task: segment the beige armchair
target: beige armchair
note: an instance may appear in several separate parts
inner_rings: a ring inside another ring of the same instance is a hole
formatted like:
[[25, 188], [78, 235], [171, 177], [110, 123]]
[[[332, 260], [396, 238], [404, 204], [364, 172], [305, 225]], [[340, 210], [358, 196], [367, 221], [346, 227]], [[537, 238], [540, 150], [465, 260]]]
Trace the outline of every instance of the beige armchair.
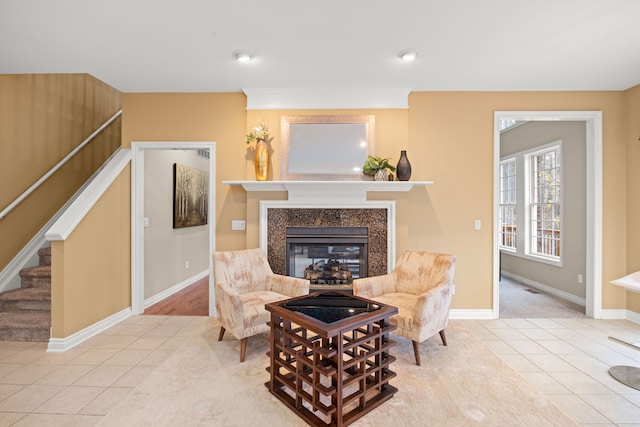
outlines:
[[420, 251], [405, 251], [399, 258], [393, 271], [389, 274], [353, 280], [354, 294], [386, 304], [398, 307], [398, 314], [390, 318], [390, 322], [397, 326], [396, 333], [412, 340], [417, 365], [420, 365], [419, 343], [439, 332], [444, 345], [447, 345], [444, 329], [447, 325], [450, 306], [455, 264], [455, 257], [450, 254], [431, 253]]
[[231, 251], [218, 251], [213, 254], [216, 308], [219, 321], [221, 325], [218, 341], [222, 340], [226, 329], [237, 338], [241, 340], [240, 361], [244, 362], [248, 337], [268, 331], [269, 314], [265, 309], [265, 304], [309, 293], [309, 281], [292, 277], [274, 274], [269, 266], [266, 255], [261, 249], [248, 249]]

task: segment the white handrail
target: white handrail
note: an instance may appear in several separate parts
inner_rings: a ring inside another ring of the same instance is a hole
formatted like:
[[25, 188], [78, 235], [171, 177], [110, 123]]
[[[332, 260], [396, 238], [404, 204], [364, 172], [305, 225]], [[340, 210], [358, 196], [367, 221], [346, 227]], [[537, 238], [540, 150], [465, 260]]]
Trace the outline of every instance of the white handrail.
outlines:
[[61, 167], [72, 157], [96, 136], [122, 114], [122, 108], [109, 119], [80, 144], [45, 174], [26, 190], [0, 213], [0, 219], [4, 218], [11, 210], [25, 199]]

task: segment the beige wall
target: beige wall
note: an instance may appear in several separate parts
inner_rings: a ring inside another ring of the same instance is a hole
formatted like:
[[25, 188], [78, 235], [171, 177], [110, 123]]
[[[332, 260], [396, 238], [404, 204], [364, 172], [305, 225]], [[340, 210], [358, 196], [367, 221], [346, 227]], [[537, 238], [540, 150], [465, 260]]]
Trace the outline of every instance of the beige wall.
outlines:
[[216, 222], [216, 248], [222, 250], [245, 248], [245, 233], [231, 230], [231, 219], [243, 219], [246, 215], [246, 196], [241, 189], [233, 189], [221, 183], [222, 180], [245, 179], [246, 157], [245, 135], [246, 125], [246, 99], [244, 94], [233, 93], [165, 94], [139, 94], [131, 93], [123, 95], [123, 116], [122, 143], [124, 147], [130, 147], [132, 141], [149, 141], [160, 142], [164, 141], [193, 142], [216, 141], [216, 177], [211, 177], [216, 183], [216, 212], [214, 218]]
[[[412, 245], [447, 249], [457, 255], [456, 280], [456, 292], [453, 303], [453, 308], [490, 308], [492, 295], [492, 231], [490, 226], [493, 216], [492, 196], [493, 186], [493, 117], [496, 110], [603, 110], [603, 165], [604, 171], [603, 254], [603, 308], [624, 308], [626, 303], [625, 292], [607, 283], [625, 272], [624, 247], [619, 244], [625, 237], [625, 210], [620, 208], [625, 202], [624, 92], [431, 92], [410, 94], [409, 152], [416, 161], [414, 168], [420, 175], [415, 178], [433, 179], [436, 184], [429, 191], [429, 200], [425, 201], [426, 215], [417, 209], [410, 209]], [[482, 231], [473, 231], [473, 222], [476, 218], [482, 220]]]
[[131, 306], [130, 279], [131, 275], [130, 228], [130, 167], [127, 166], [65, 241], [52, 242], [52, 338], [64, 338]]
[[[307, 114], [376, 114], [376, 153], [396, 160], [401, 149], [406, 149], [413, 168], [412, 180], [432, 180], [436, 183], [426, 189], [416, 189], [405, 195], [378, 195], [377, 199], [392, 197], [398, 201], [399, 230], [397, 249], [412, 248], [451, 252], [457, 256], [456, 289], [453, 304], [454, 309], [490, 309], [492, 304], [493, 136], [493, 117], [496, 110], [595, 110], [603, 112], [603, 199], [603, 309], [626, 308], [627, 295], [625, 291], [608, 284], [609, 280], [626, 274], [626, 209], [627, 185], [626, 158], [627, 111], [626, 92], [419, 92], [410, 94], [408, 110], [278, 111], [245, 111], [245, 98], [239, 94], [124, 94], [123, 145], [128, 146], [133, 140], [162, 141], [214, 140], [218, 143], [217, 164], [217, 247], [221, 249], [257, 246], [258, 199], [263, 198], [283, 198], [279, 192], [247, 196], [241, 188], [230, 189], [219, 181], [253, 179], [253, 169], [244, 141], [245, 133], [264, 119], [274, 131], [272, 180], [279, 177], [279, 122], [282, 115]], [[247, 232], [230, 232], [230, 220], [247, 218]], [[479, 232], [473, 229], [474, 219], [481, 219], [483, 226]]]
[[[627, 250], [626, 256], [627, 262], [626, 274], [640, 270], [640, 164], [640, 84], [626, 92], [627, 99], [626, 122], [627, 127], [626, 142], [627, 192], [626, 196], [627, 226], [626, 236]], [[628, 292], [628, 304], [626, 308], [640, 314], [640, 293]]]
[[[633, 162], [639, 158], [640, 116], [640, 88], [622, 92], [420, 92], [409, 95], [409, 110], [288, 111], [245, 111], [246, 101], [244, 94], [123, 94], [122, 145], [129, 148], [132, 141], [216, 141], [216, 248], [221, 249], [243, 248], [257, 244], [257, 196], [247, 196], [242, 189], [228, 187], [220, 181], [251, 179], [253, 171], [244, 140], [247, 131], [263, 119], [277, 132], [281, 114], [376, 114], [376, 153], [396, 161], [401, 149], [406, 149], [413, 168], [412, 180], [434, 180], [435, 185], [400, 195], [379, 193], [376, 198], [394, 198], [398, 204], [398, 250], [412, 248], [451, 252], [457, 256], [456, 289], [453, 304], [454, 309], [490, 309], [492, 304], [493, 134], [493, 115], [496, 110], [596, 110], [603, 112], [603, 309], [628, 308], [640, 313], [640, 298], [608, 284], [609, 280], [640, 268], [640, 244], [637, 239], [640, 223], [635, 214], [640, 206], [639, 174]], [[127, 169], [63, 246], [54, 243], [53, 337], [65, 337], [130, 305], [130, 177]], [[41, 114], [48, 108], [33, 105], [38, 112], [29, 123], [48, 123], [50, 132], [34, 130], [39, 137], [23, 142], [7, 138], [4, 126], [0, 146], [3, 162], [2, 179], [24, 177], [36, 160], [55, 157], [67, 150], [41, 136], [53, 134], [57, 120]], [[246, 218], [249, 227], [246, 233], [231, 230], [231, 220]], [[85, 249], [101, 239], [108, 242], [98, 257]], [[279, 173], [279, 137], [276, 133], [274, 143], [274, 173]], [[13, 98], [27, 103], [31, 89], [19, 83], [20, 93]], [[36, 214], [32, 205], [29, 212], [20, 214], [26, 224]], [[473, 230], [474, 219], [481, 219], [483, 226], [480, 231]], [[13, 106], [2, 103], [3, 113], [11, 114]], [[6, 219], [0, 222], [0, 227], [17, 227]], [[3, 242], [9, 241], [10, 232], [2, 228]], [[282, 198], [282, 193], [267, 193], [265, 197]], [[0, 200], [11, 199], [12, 195], [4, 191]], [[29, 166], [13, 168], [14, 162]], [[55, 266], [56, 258], [66, 261]]]
[[[121, 93], [87, 74], [26, 74], [22, 75], [0, 75], [0, 160], [2, 164], [0, 173], [0, 211], [7, 206], [121, 108]], [[121, 144], [120, 124], [119, 120], [100, 134], [28, 198], [20, 204], [6, 217], [0, 220], [0, 270], [4, 268], [25, 245], [67, 201], [91, 175]]]

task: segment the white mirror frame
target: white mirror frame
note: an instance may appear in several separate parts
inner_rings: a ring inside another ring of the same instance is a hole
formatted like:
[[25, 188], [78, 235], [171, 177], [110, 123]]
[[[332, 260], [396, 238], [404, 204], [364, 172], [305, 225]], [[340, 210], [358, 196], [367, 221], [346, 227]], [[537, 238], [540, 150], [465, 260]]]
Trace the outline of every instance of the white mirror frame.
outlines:
[[[292, 143], [290, 139], [291, 135], [290, 129], [290, 125], [297, 124], [364, 124], [366, 128], [366, 155], [373, 155], [374, 151], [375, 119], [375, 115], [310, 115], [308, 116], [283, 116], [281, 119], [281, 170], [280, 172], [281, 180], [299, 181], [341, 180], [352, 181], [365, 180], [366, 177], [361, 172], [355, 172], [352, 174], [327, 174], [315, 172], [304, 174], [290, 173], [289, 155], [290, 149]], [[366, 160], [366, 156], [362, 160], [362, 165]]]

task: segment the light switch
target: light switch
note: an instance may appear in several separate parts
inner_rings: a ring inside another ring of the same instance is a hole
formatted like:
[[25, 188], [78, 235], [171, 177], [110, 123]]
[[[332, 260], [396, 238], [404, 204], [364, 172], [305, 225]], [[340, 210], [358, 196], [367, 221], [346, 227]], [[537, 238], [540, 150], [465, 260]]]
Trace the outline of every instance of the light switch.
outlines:
[[243, 220], [232, 220], [231, 230], [245, 230], [246, 228], [246, 222]]
[[481, 228], [481, 221], [480, 219], [476, 219], [474, 222], [474, 229], [476, 230], [480, 230]]

